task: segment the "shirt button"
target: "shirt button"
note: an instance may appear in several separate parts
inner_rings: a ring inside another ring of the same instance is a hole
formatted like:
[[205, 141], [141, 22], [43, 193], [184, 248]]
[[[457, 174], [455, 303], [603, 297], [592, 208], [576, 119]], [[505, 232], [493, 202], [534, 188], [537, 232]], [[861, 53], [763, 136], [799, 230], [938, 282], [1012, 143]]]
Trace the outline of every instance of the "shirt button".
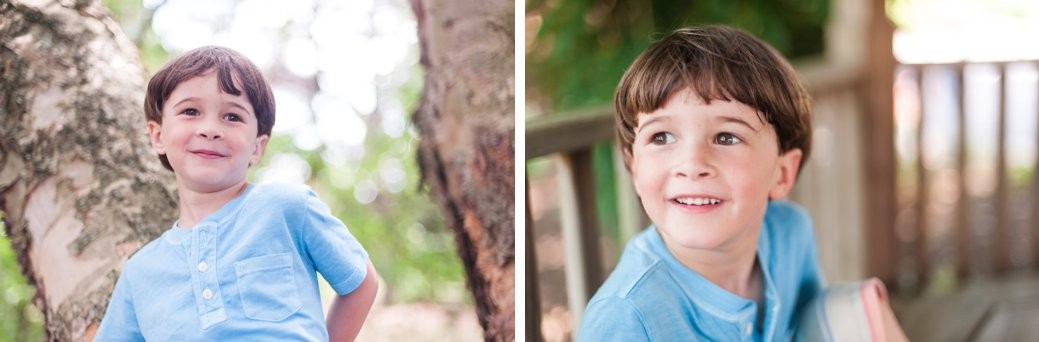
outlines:
[[204, 262], [200, 262], [197, 266], [198, 271], [201, 272], [205, 272], [208, 268], [208, 267], [207, 263], [203, 261]]
[[751, 323], [746, 323], [744, 326], [744, 332], [746, 335], [750, 335], [752, 332], [752, 327]]
[[212, 298], [213, 296], [213, 292], [209, 289], [205, 289], [202, 293], [202, 297], [207, 300]]

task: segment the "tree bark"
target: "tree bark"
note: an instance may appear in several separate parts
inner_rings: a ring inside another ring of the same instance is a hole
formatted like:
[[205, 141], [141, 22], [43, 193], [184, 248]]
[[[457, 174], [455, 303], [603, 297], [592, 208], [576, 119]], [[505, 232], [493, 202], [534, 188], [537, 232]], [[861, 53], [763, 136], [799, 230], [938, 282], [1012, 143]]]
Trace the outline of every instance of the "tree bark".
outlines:
[[449, 227], [455, 232], [458, 251], [466, 271], [467, 284], [473, 295], [478, 315], [486, 340], [501, 341], [514, 340], [515, 299], [514, 294], [514, 130], [514, 3], [507, 0], [410, 0], [416, 16], [421, 49], [421, 62], [427, 73], [420, 105], [413, 118], [420, 135], [418, 158], [424, 182], [444, 213]]
[[37, 291], [32, 301], [44, 315], [46, 340], [73, 341], [90, 340], [104, 313], [111, 292], [124, 261], [143, 244], [159, 235], [175, 217], [176, 199], [171, 174], [162, 169], [148, 143], [141, 106], [145, 75], [136, 49], [97, 0], [61, 1], [0, 0], [0, 171], [0, 208], [4, 213], [5, 226], [23, 273]]

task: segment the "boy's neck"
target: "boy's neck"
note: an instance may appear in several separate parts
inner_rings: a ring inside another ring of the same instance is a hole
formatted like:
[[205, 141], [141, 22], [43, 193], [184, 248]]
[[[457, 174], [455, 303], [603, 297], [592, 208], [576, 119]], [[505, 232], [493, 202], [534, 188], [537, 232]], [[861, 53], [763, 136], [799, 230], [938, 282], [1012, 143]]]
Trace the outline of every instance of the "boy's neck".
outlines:
[[179, 187], [179, 217], [178, 226], [182, 228], [192, 228], [208, 216], [218, 210], [226, 204], [243, 193], [249, 184], [243, 180], [240, 184], [216, 191], [208, 192], [199, 192], [186, 187]]
[[757, 260], [757, 242], [759, 233], [754, 233], [744, 237], [743, 241], [752, 243], [739, 243], [735, 246], [718, 250], [685, 248], [675, 243], [669, 242], [665, 234], [660, 234], [669, 252], [684, 266], [698, 273], [712, 283], [727, 291], [740, 297], [760, 302], [763, 291], [763, 275]]

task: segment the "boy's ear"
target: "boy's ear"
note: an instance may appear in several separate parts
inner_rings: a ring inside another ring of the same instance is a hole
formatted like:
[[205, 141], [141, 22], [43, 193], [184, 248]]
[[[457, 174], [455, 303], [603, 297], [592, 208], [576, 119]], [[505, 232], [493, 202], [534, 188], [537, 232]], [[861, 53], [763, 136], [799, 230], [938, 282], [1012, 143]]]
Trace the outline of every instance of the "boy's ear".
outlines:
[[258, 136], [255, 143], [255, 147], [254, 151], [250, 157], [249, 166], [255, 165], [261, 160], [267, 144], [269, 140], [269, 136], [267, 134]]
[[161, 139], [161, 124], [155, 121], [149, 121], [147, 126], [151, 144], [156, 153], [161, 155], [165, 153], [165, 147]]
[[769, 192], [769, 198], [777, 200], [786, 197], [791, 190], [797, 178], [801, 161], [803, 154], [802, 150], [798, 148], [794, 148], [780, 155], [777, 167], [775, 181], [772, 185]]

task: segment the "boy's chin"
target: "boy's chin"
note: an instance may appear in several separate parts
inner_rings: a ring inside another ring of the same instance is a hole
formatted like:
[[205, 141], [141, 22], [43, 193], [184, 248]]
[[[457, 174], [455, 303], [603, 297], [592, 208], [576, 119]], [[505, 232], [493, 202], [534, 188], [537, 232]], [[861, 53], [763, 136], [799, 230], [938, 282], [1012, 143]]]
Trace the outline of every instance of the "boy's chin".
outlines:
[[658, 232], [669, 249], [674, 250], [679, 249], [687, 251], [712, 251], [721, 252], [728, 249], [738, 242], [738, 233], [722, 231], [718, 229], [691, 229], [677, 232], [658, 227]]

